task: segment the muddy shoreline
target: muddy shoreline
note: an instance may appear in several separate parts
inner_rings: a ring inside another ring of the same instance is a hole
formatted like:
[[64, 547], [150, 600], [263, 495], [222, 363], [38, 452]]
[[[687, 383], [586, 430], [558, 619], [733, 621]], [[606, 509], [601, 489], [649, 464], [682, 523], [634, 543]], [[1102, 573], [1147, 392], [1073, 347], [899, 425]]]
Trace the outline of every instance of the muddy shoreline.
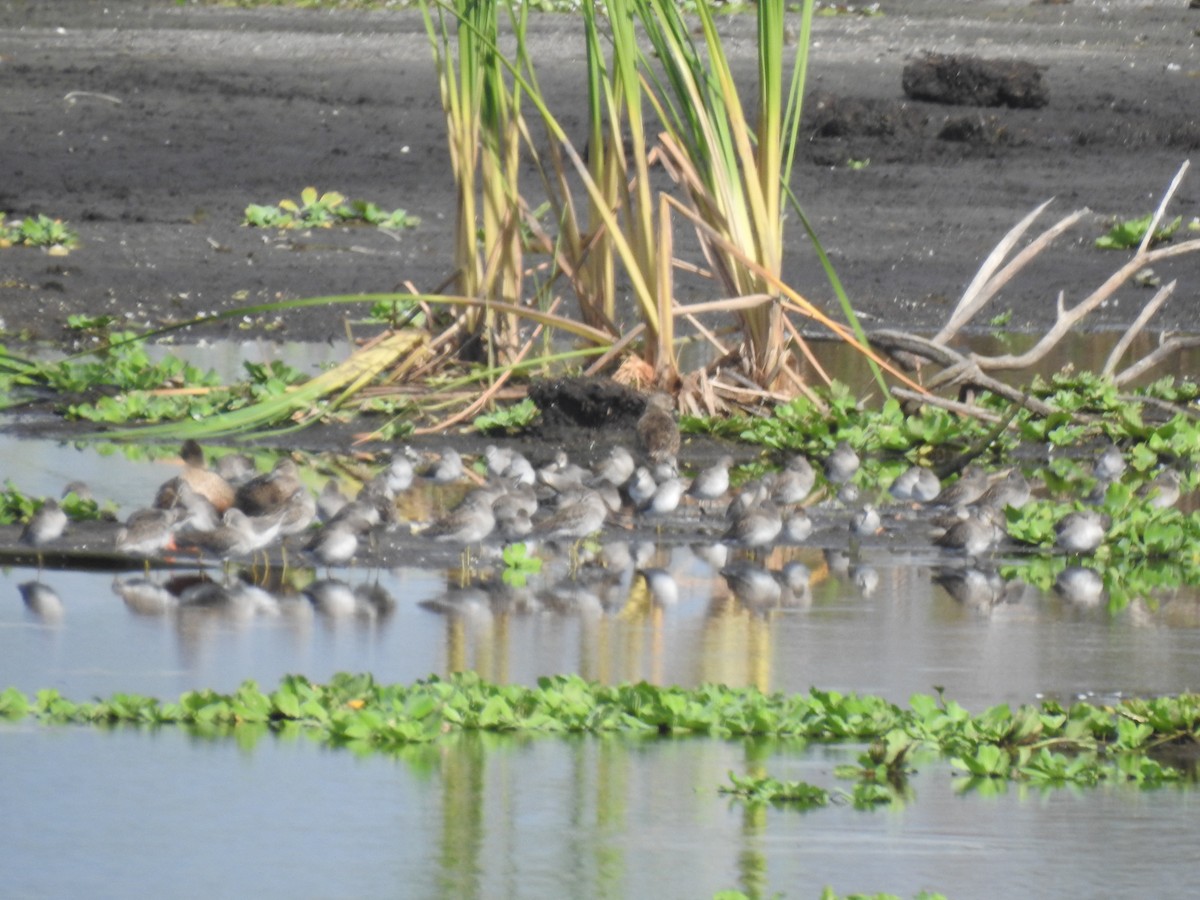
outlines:
[[[419, 14], [240, 10], [166, 2], [38, 3], [0, 1], [0, 113], [7, 133], [0, 141], [0, 208], [12, 217], [42, 211], [66, 218], [79, 230], [82, 246], [62, 258], [19, 247], [0, 252], [0, 297], [6, 342], [62, 340], [68, 314], [111, 315], [135, 325], [161, 325], [211, 311], [302, 296], [435, 287], [449, 275], [452, 191], [432, 65]], [[981, 260], [1008, 228], [1035, 205], [1053, 196], [1059, 214], [1085, 205], [1096, 212], [996, 300], [989, 316], [1011, 310], [1010, 330], [1045, 328], [1060, 288], [1073, 300], [1116, 268], [1118, 256], [1092, 247], [1105, 217], [1150, 211], [1179, 165], [1200, 147], [1196, 96], [1200, 13], [1180, 0], [1031, 6], [1024, 2], [884, 4], [884, 16], [819, 18], [808, 87], [817, 95], [874, 109], [833, 136], [817, 130], [818, 102], [809, 103], [795, 186], [867, 326], [927, 328], [940, 324]], [[906, 101], [900, 83], [905, 62], [927, 51], [1024, 58], [1042, 66], [1050, 103], [1042, 109], [975, 109]], [[282, 234], [240, 226], [245, 205], [296, 196], [306, 184], [421, 216], [419, 228], [390, 236], [365, 228]], [[539, 16], [531, 27], [539, 72], [570, 133], [580, 132], [579, 28], [570, 16]], [[345, 332], [345, 310], [323, 310], [205, 325], [178, 339], [246, 338], [321, 340]], [[834, 301], [797, 226], [790, 231], [787, 276], [803, 293], [830, 309]], [[1200, 260], [1192, 256], [1162, 267], [1161, 278], [1179, 277], [1182, 294], [1154, 321], [1157, 329], [1193, 326], [1187, 297], [1200, 285]], [[1095, 317], [1092, 327], [1115, 328], [1131, 320], [1150, 293], [1130, 286]], [[739, 73], [751, 66], [753, 20], [730, 16], [722, 25]], [[1174, 210], [1190, 218], [1200, 210], [1200, 180], [1192, 176], [1180, 191]], [[946, 130], [947, 120], [977, 118], [980, 128]], [[871, 161], [857, 172], [845, 166], [850, 159]], [[379, 326], [358, 325], [355, 334], [368, 335]]]

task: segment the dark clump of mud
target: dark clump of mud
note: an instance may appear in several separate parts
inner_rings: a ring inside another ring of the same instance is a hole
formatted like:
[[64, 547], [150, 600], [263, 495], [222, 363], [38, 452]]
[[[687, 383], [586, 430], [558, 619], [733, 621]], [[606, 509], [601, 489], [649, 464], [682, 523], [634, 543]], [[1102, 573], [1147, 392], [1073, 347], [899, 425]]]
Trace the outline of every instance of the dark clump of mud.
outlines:
[[813, 91], [805, 101], [813, 138], [838, 138], [862, 136], [877, 137], [894, 137], [900, 135], [919, 135], [925, 127], [926, 117], [905, 102], [889, 99], [843, 96], [824, 91]]
[[990, 107], [1005, 106], [1013, 108], [1041, 108], [1048, 103], [1048, 90], [1042, 79], [1042, 67], [1024, 60], [988, 60], [973, 56], [929, 54], [904, 66], [901, 84], [906, 95], [913, 99], [952, 105], [968, 105]]
[[556, 429], [564, 426], [597, 429], [605, 428], [632, 429], [643, 411], [646, 400], [644, 395], [608, 378], [571, 377], [537, 381], [530, 385], [529, 396], [541, 412], [542, 428]]

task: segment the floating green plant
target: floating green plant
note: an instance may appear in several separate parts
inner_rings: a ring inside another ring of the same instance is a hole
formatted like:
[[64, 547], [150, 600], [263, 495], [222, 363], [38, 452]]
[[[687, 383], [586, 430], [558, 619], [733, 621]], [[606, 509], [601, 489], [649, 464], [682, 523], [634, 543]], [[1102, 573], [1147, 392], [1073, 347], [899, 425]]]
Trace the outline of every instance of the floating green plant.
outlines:
[[[543, 677], [536, 687], [489, 684], [471, 672], [407, 685], [379, 685], [372, 676], [340, 674], [324, 686], [297, 675], [285, 677], [276, 691], [264, 692], [249, 680], [230, 695], [208, 690], [187, 692], [174, 703], [124, 693], [93, 702], [73, 702], [51, 689], [30, 698], [13, 687], [0, 694], [0, 718], [34, 717], [45, 723], [183, 725], [210, 733], [233, 732], [246, 725], [276, 730], [300, 728], [329, 743], [361, 752], [392, 751], [457, 731], [622, 734], [637, 736], [700, 735], [724, 739], [757, 736], [839, 742], [876, 741], [856, 769], [838, 772], [861, 782], [851, 799], [865, 807], [890, 799], [882, 783], [900, 781], [916, 747], [935, 752], [967, 775], [962, 790], [980, 789], [990, 781], [1085, 785], [1108, 781], [1151, 787], [1180, 779], [1184, 774], [1152, 758], [1151, 752], [1168, 746], [1174, 751], [1200, 744], [1200, 694], [1126, 701], [1106, 707], [1079, 702], [1066, 708], [1053, 700], [1012, 709], [1003, 703], [976, 716], [940, 696], [914, 695], [907, 711], [881, 698], [816, 690], [794, 695], [712, 685], [689, 690], [643, 683], [605, 686], [574, 676]], [[732, 792], [767, 799], [794, 795], [783, 782], [734, 779]]]
[[6, 220], [6, 214], [0, 211], [0, 249], [12, 246], [31, 246], [48, 248], [52, 254], [63, 255], [78, 244], [78, 235], [61, 220], [41, 214], [20, 219]]
[[[1099, 249], [1133, 249], [1139, 246], [1145, 238], [1154, 217], [1153, 212], [1139, 218], [1126, 220], [1117, 220], [1106, 234], [1096, 239], [1095, 244]], [[1178, 216], [1173, 220], [1158, 227], [1151, 240], [1151, 244], [1169, 241], [1182, 225], [1182, 216]]]
[[392, 229], [413, 228], [421, 221], [402, 209], [385, 211], [372, 202], [360, 200], [347, 201], [345, 196], [335, 191], [320, 193], [313, 186], [302, 189], [300, 200], [282, 199], [277, 206], [252, 204], [246, 207], [243, 224], [254, 227], [283, 229], [312, 228], [329, 228], [338, 223], [357, 223]]
[[755, 777], [751, 776], [740, 777], [731, 771], [728, 775], [731, 784], [717, 788], [720, 793], [731, 795], [749, 803], [759, 803], [784, 804], [799, 809], [811, 809], [827, 806], [830, 801], [830, 794], [824, 789], [803, 781], [782, 781], [770, 776]]

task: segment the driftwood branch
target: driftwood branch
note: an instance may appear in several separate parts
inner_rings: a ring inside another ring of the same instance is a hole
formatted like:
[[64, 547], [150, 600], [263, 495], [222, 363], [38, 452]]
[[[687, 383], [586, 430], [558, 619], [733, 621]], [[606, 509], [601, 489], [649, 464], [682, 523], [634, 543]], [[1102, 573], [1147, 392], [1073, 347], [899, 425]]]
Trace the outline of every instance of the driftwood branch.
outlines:
[[1106, 377], [1111, 376], [1120, 360], [1132, 342], [1141, 331], [1149, 320], [1170, 297], [1174, 291], [1177, 282], [1173, 280], [1165, 286], [1159, 289], [1153, 298], [1149, 301], [1111, 351], [1102, 370], [1102, 375]]
[[1114, 381], [1117, 386], [1122, 386], [1139, 377], [1161, 363], [1169, 357], [1182, 350], [1200, 347], [1200, 336], [1175, 336], [1164, 341], [1155, 350], [1114, 376]]
[[[989, 421], [997, 421], [994, 412], [962, 401], [961, 396], [968, 389], [986, 391], [1044, 416], [1056, 411], [1052, 407], [993, 377], [992, 372], [1026, 370], [1046, 357], [1063, 339], [1137, 274], [1150, 264], [1200, 250], [1200, 238], [1151, 249], [1152, 239], [1189, 167], [1186, 161], [1179, 169], [1152, 216], [1148, 232], [1133, 255], [1081, 301], [1069, 307], [1061, 292], [1057, 299], [1055, 322], [1033, 347], [1024, 353], [987, 356], [955, 350], [948, 343], [1021, 271], [1058, 237], [1085, 217], [1086, 209], [1069, 214], [1031, 240], [1008, 263], [1004, 262], [1049, 203], [1038, 206], [1013, 227], [986, 258], [942, 329], [932, 339], [891, 329], [871, 333], [870, 344], [911, 371], [929, 365], [936, 371], [924, 373], [923, 386], [928, 390], [959, 391], [960, 399], [924, 398], [924, 402]], [[1154, 294], [1111, 351], [1101, 374], [1112, 377], [1118, 386], [1125, 385], [1183, 349], [1200, 346], [1200, 337], [1175, 337], [1162, 341], [1159, 347], [1114, 376], [1114, 372], [1135, 339], [1174, 293], [1177, 283], [1173, 281]], [[894, 387], [893, 394], [906, 401], [923, 399], [912, 391]]]

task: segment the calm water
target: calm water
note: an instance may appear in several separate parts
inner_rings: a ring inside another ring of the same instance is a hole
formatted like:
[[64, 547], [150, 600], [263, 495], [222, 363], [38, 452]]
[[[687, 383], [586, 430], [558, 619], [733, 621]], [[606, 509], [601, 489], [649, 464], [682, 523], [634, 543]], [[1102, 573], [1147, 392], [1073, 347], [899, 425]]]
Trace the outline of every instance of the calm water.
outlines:
[[[1194, 887], [1194, 865], [1177, 840], [1194, 822], [1197, 795], [1184, 788], [1143, 793], [1127, 788], [1039, 793], [1012, 786], [1000, 797], [960, 796], [948, 762], [926, 761], [903, 805], [869, 814], [841, 806], [809, 813], [747, 809], [715, 793], [730, 771], [766, 773], [838, 787], [831, 770], [857, 749], [704, 740], [528, 739], [470, 735], [389, 757], [360, 758], [300, 739], [247, 732], [241, 739], [204, 740], [176, 730], [152, 732], [43, 728], [24, 723], [0, 727], [0, 755], [9, 774], [0, 788], [0, 883], [5, 897], [224, 895], [235, 877], [238, 895], [266, 897], [708, 897], [725, 887], [814, 898], [827, 883], [844, 892], [940, 890], [951, 897], [1130, 895], [1152, 886], [1162, 896], [1185, 895]], [[37, 573], [18, 569], [0, 573], [0, 683], [32, 691], [50, 685], [77, 699], [125, 690], [170, 697], [192, 687], [232, 688], [248, 677], [270, 687], [288, 671], [322, 679], [339, 670], [372, 671], [382, 681], [403, 681], [470, 667], [493, 679], [529, 683], [542, 673], [575, 672], [603, 681], [648, 680], [689, 685], [712, 680], [794, 691], [816, 686], [879, 693], [899, 702], [936, 684], [977, 712], [994, 701], [1031, 701], [1039, 693], [1174, 691], [1197, 686], [1200, 652], [1194, 594], [1112, 616], [1102, 606], [1080, 607], [1028, 588], [988, 611], [963, 606], [934, 582], [921, 560], [867, 556], [852, 573], [824, 569], [820, 551], [798, 552], [816, 574], [809, 606], [751, 613], [688, 548], [676, 547], [652, 559], [676, 578], [679, 600], [667, 608], [648, 601], [639, 582], [619, 583], [605, 595], [614, 610], [578, 599], [570, 609], [499, 607], [480, 594], [447, 593], [445, 574], [414, 570], [359, 574], [396, 598], [394, 611], [376, 618], [323, 616], [301, 601], [268, 615], [134, 614], [112, 591], [110, 575], [47, 571], [40, 576], [62, 602], [41, 618], [23, 605], [16, 586]]]
[[867, 814], [842, 805], [806, 814], [769, 808], [750, 810], [715, 793], [728, 772], [764, 766], [777, 775], [834, 786], [830, 771], [851, 752], [795, 750], [737, 742], [463, 737], [392, 758], [326, 751], [302, 739], [290, 742], [267, 737], [247, 747], [232, 740], [204, 741], [173, 730], [150, 734], [91, 730], [0, 727], [0, 750], [9, 774], [0, 790], [6, 815], [0, 818], [0, 858], [5, 897], [219, 896], [488, 898], [707, 897], [725, 887], [814, 898], [827, 883], [842, 891], [892, 891], [905, 896], [935, 887], [951, 897], [1048, 897], [1188, 896], [1194, 888], [1194, 863], [1177, 838], [1196, 820], [1196, 796], [1176, 789], [1147, 793], [1124, 789], [1008, 793], [991, 799], [957, 795], [946, 764], [926, 763], [904, 805]]
[[[835, 789], [834, 766], [853, 759], [857, 749], [704, 740], [538, 739], [466, 735], [391, 757], [360, 758], [301, 739], [244, 732], [236, 739], [206, 740], [182, 732], [44, 728], [25, 722], [1, 726], [0, 896], [515, 897], [709, 897], [720, 889], [813, 898], [826, 883], [843, 892], [938, 890], [952, 897], [1185, 896], [1194, 890], [1195, 866], [1179, 841], [1195, 824], [1197, 795], [1190, 789], [1037, 792], [1010, 785], [1001, 796], [959, 795], [949, 763], [926, 761], [903, 804], [866, 814], [841, 805], [810, 813], [746, 808], [717, 794], [729, 771], [801, 778]], [[75, 699], [130, 691], [170, 698], [199, 686], [228, 691], [250, 677], [269, 689], [287, 672], [322, 680], [339, 671], [371, 671], [380, 681], [399, 682], [470, 668], [495, 681], [531, 683], [541, 674], [574, 672], [604, 682], [756, 685], [767, 690], [832, 689], [880, 694], [899, 703], [937, 686], [975, 712], [997, 702], [1027, 703], [1041, 696], [1151, 694], [1200, 688], [1200, 592], [1187, 588], [1111, 615], [1102, 603], [1079, 603], [1014, 582], [998, 606], [959, 601], [935, 581], [938, 558], [869, 548], [850, 562], [805, 547], [770, 557], [771, 569], [796, 559], [811, 569], [811, 596], [789, 609], [757, 609], [731, 594], [714, 561], [686, 546], [656, 548], [639, 562], [670, 574], [676, 596], [656, 597], [628, 569], [602, 581], [575, 584], [550, 565], [528, 594], [456, 591], [447, 573], [414, 568], [338, 574], [352, 585], [375, 586], [395, 603], [368, 616], [316, 611], [292, 584], [267, 611], [136, 613], [114, 592], [112, 574], [0, 569], [0, 684], [31, 692], [50, 686]], [[7, 477], [27, 493], [55, 494], [74, 477], [92, 481], [126, 513], [173, 470], [54, 445], [3, 439]], [[18, 586], [35, 580], [54, 594], [34, 610], [24, 604]]]

